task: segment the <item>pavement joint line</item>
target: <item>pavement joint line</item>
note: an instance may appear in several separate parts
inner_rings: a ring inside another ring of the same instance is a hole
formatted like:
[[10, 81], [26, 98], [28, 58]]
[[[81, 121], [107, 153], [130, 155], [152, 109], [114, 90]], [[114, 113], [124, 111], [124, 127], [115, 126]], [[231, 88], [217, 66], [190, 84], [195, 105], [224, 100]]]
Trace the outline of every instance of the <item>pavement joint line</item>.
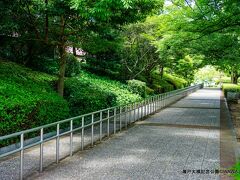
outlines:
[[193, 101], [191, 100], [195, 101], [193, 100], [200, 101], [206, 101], [204, 100], [209, 101], [219, 101], [219, 99], [196, 99], [188, 98], [184, 98], [186, 99], [182, 99], [182, 101]]
[[220, 128], [221, 127], [213, 126], [209, 126], [197, 125], [193, 125], [177, 124], [173, 124], [157, 123], [153, 123], [149, 122], [151, 123], [145, 122], [139, 122], [134, 124], [138, 125], [151, 126], [169, 127], [176, 128], [186, 128], [201, 129], [214, 129], [219, 130]]
[[[190, 153], [189, 153], [187, 158], [186, 161], [184, 168], [185, 169], [186, 169], [187, 163], [190, 156], [193, 148], [194, 148], [196, 141], [197, 138], [195, 136], [194, 141], [194, 142], [191, 147]], [[189, 175], [188, 178], [189, 180]]]
[[208, 132], [208, 138], [204, 152], [204, 155], [202, 160], [201, 169], [203, 169], [204, 158], [205, 159], [206, 159], [206, 155], [207, 149], [209, 145], [210, 129]]
[[185, 109], [183, 108], [190, 109], [221, 109], [217, 107], [191, 107], [183, 106], [185, 107], [181, 106], [182, 107], [174, 106], [170, 106], [167, 108], [174, 108]]

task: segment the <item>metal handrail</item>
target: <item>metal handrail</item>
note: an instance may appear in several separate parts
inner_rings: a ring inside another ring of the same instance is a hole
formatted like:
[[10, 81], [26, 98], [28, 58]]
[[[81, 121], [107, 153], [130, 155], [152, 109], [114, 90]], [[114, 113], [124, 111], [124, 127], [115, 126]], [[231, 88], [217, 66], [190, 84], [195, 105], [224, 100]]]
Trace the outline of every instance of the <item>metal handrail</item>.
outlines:
[[[20, 152], [20, 179], [23, 179], [23, 163], [24, 159], [23, 158], [24, 150], [32, 147], [40, 145], [40, 160], [39, 171], [42, 172], [43, 170], [43, 144], [56, 138], [56, 163], [60, 162], [59, 161], [59, 138], [70, 134], [70, 157], [73, 153], [73, 132], [81, 130], [81, 150], [85, 149], [84, 148], [84, 131], [87, 127], [91, 127], [91, 145], [95, 144], [94, 143], [94, 126], [98, 124], [100, 125], [99, 130], [100, 136], [99, 140], [102, 141], [102, 123], [107, 120], [107, 136], [111, 135], [110, 134], [110, 120], [113, 119], [113, 134], [117, 132], [116, 123], [117, 119], [119, 120], [120, 126], [119, 130], [121, 131], [122, 127], [127, 128], [129, 124], [134, 122], [147, 116], [166, 106], [199, 89], [202, 88], [202, 84], [192, 86], [157, 95], [152, 96], [136, 102], [127, 104], [122, 106], [116, 106], [104, 109], [86, 114], [82, 115], [59, 121], [45, 125], [30, 129], [18, 132], [0, 137], [0, 141], [8, 139], [19, 136], [20, 138], [20, 147], [11, 151], [1, 154], [0, 153], [0, 158], [1, 158]], [[24, 135], [31, 132], [35, 132], [40, 130], [40, 140], [36, 142], [24, 145]], [[44, 129], [54, 126], [56, 126], [56, 135], [44, 139]], [[69, 130], [64, 132], [60, 132], [60, 124], [69, 122]], [[77, 127], [73, 127], [74, 120], [81, 120], [81, 125]], [[91, 116], [91, 122], [85, 125], [85, 117], [89, 117], [87, 116]], [[96, 114], [99, 114], [99, 120], [95, 121], [94, 120]], [[107, 116], [103, 118], [103, 113], [107, 113]], [[114, 114], [110, 116], [110, 111]], [[125, 121], [125, 125], [123, 125], [123, 120]], [[119, 109], [119, 113], [117, 113], [117, 109]]]

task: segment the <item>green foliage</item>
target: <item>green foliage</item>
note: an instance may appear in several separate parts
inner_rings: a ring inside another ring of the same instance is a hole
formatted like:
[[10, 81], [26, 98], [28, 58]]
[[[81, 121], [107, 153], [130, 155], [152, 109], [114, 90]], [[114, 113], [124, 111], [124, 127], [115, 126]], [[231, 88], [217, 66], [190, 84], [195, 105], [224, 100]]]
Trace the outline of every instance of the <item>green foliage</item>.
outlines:
[[28, 67], [29, 67], [34, 70], [44, 72], [52, 75], [56, 75], [58, 74], [58, 70], [59, 66], [58, 63], [58, 59], [56, 59], [44, 56], [39, 56], [35, 58], [29, 62]]
[[207, 65], [209, 66], [206, 66], [198, 70], [198, 71], [195, 75], [195, 82], [199, 83], [208, 82], [214, 82], [218, 84], [221, 82], [224, 83], [230, 83], [231, 81], [232, 80], [227, 80], [228, 78], [224, 76], [224, 72], [223, 74], [222, 72], [217, 70], [215, 67], [211, 66]]
[[152, 86], [152, 89], [153, 87], [155, 93], [163, 93], [168, 92], [174, 90], [174, 86], [163, 80], [157, 80], [159, 81], [155, 81]]
[[109, 49], [109, 51], [102, 53], [104, 52], [94, 55], [97, 57], [88, 57], [86, 60], [87, 64], [83, 64], [83, 68], [88, 71], [97, 75], [102, 76], [106, 76], [112, 79], [124, 80], [122, 73], [122, 65], [120, 61], [120, 58], [118, 54], [115, 53], [117, 52], [111, 51]]
[[66, 101], [57, 94], [53, 89], [51, 85], [55, 83], [56, 79], [55, 77], [42, 73], [32, 71], [28, 69], [12, 63], [0, 61], [0, 72], [1, 70], [0, 79], [0, 135], [4, 135], [46, 124], [63, 119], [69, 116], [69, 110]]
[[128, 86], [130, 91], [132, 91], [134, 93], [141, 95], [141, 97], [146, 97], [147, 94], [146, 89], [146, 83], [138, 80], [132, 79], [134, 80], [128, 80], [127, 83]]
[[173, 85], [175, 89], [180, 89], [186, 87], [188, 84], [188, 82], [184, 79], [168, 74], [165, 73], [163, 76], [163, 80], [164, 79], [168, 82]]
[[152, 44], [151, 40], [147, 35], [148, 32], [149, 34], [149, 27], [145, 25], [147, 23], [139, 23], [135, 24], [132, 24], [125, 27], [123, 33], [122, 32], [123, 44], [121, 48], [120, 47], [120, 52], [123, 66], [125, 71], [124, 72], [125, 76], [129, 79], [134, 79], [140, 74], [145, 74], [145, 76], [148, 76], [151, 72], [159, 63], [159, 53], [157, 52], [157, 48]]
[[116, 81], [111, 80], [107, 78], [101, 77], [91, 74], [83, 72], [77, 77], [69, 78], [65, 82], [65, 98], [68, 100], [71, 112], [71, 115], [78, 115], [86, 113], [113, 106], [119, 105], [123, 105], [128, 103], [137, 101], [142, 99], [141, 96], [130, 91], [128, 86]]
[[159, 72], [155, 71], [151, 73], [151, 78], [152, 84], [149, 84], [149, 85], [153, 90], [154, 88], [155, 93], [162, 93], [171, 91], [176, 89], [180, 89], [186, 87], [187, 85], [187, 81], [181, 78], [168, 74], [164, 73], [163, 77], [160, 76]]
[[71, 77], [75, 76], [79, 74], [81, 70], [81, 64], [79, 60], [73, 55], [72, 54], [68, 54], [66, 60], [66, 69], [65, 76], [67, 77]]
[[222, 87], [222, 89], [224, 93], [225, 97], [227, 97], [227, 93], [230, 92], [240, 92], [240, 86], [235, 84], [223, 84]]
[[222, 77], [221, 79], [222, 83], [231, 83], [231, 78], [229, 77]]
[[[62, 95], [64, 87], [64, 71], [66, 64], [65, 57], [66, 53], [66, 49], [68, 46], [82, 48], [90, 54], [95, 54], [101, 52], [106, 52], [110, 48], [115, 47], [116, 36], [120, 31], [122, 26], [130, 23], [134, 23], [143, 20], [150, 14], [159, 12], [159, 9], [163, 6], [164, 0], [122, 0], [118, 1], [108, 0], [100, 0], [96, 1], [88, 0], [59, 0], [49, 1], [24, 0], [22, 1], [14, 0], [10, 2], [6, 1], [0, 1], [0, 14], [1, 18], [0, 23], [1, 38], [5, 38], [4, 48], [0, 48], [0, 55], [4, 55], [4, 57], [14, 57], [9, 55], [5, 48], [13, 50], [17, 52], [21, 55], [21, 61], [24, 65], [25, 60], [28, 59], [34, 60], [36, 55], [43, 57], [53, 58], [52, 55], [58, 56], [59, 62], [59, 69], [58, 92]], [[50, 54], [44, 52], [34, 53], [39, 50], [42, 51], [43, 49], [47, 51], [49, 46], [53, 47]], [[19, 47], [15, 48], [9, 47], [8, 44], [14, 44], [14, 40], [19, 43]], [[72, 71], [71, 73], [66, 75], [72, 76]]]
[[240, 162], [238, 162], [229, 170], [232, 170], [236, 172], [236, 173], [231, 174], [232, 178], [233, 176], [235, 180], [239, 180], [240, 178]]
[[116, 95], [111, 92], [105, 91], [99, 88], [94, 84], [87, 81], [85, 81], [78, 77], [74, 77], [72, 78], [68, 78], [65, 82], [65, 98], [68, 102], [71, 114], [71, 116], [77, 116], [83, 114], [84, 114], [102, 109], [116, 105]]
[[146, 87], [146, 94], [150, 96], [153, 96], [155, 94], [153, 89], [152, 89], [147, 86]]
[[218, 79], [215, 80], [215, 83], [218, 84], [223, 83], [227, 84], [231, 83], [231, 78], [226, 76], [225, 76], [223, 77], [222, 77]]

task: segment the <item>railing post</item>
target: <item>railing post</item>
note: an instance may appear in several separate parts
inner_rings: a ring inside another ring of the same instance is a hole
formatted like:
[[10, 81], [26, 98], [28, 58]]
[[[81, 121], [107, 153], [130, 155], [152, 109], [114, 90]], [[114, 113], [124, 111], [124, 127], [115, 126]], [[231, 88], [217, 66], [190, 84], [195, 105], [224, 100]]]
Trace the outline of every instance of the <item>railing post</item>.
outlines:
[[134, 113], [133, 122], [135, 122], [136, 118], [136, 105], [135, 101], [133, 105], [134, 109]]
[[120, 132], [122, 128], [122, 121], [121, 117], [122, 113], [122, 107], [120, 107], [119, 122], [120, 120]]
[[137, 111], [138, 109], [137, 114], [137, 120], [139, 120], [141, 116], [140, 115], [140, 106], [141, 108], [139, 101], [137, 104]]
[[23, 158], [24, 154], [24, 148], [23, 150], [24, 146], [24, 135], [23, 132], [20, 136], [20, 147], [21, 145], [20, 149], [21, 147], [20, 156], [20, 180], [24, 179], [23, 178], [23, 169], [24, 161], [23, 163], [24, 159], [24, 156]]
[[152, 112], [152, 97], [150, 97], [149, 100], [149, 116]]
[[116, 132], [116, 106], [114, 109], [114, 135]]
[[154, 113], [156, 110], [156, 96], [154, 96]]
[[56, 162], [58, 165], [59, 161], [59, 139], [60, 141], [59, 134], [59, 126], [61, 125], [57, 124], [57, 132], [56, 137], [57, 135], [56, 140]]
[[159, 98], [159, 109], [163, 108], [162, 107], [162, 95], [160, 95]]
[[153, 98], [153, 114], [155, 111], [155, 107], [156, 109], [155, 103], [156, 103], [155, 99], [155, 95]]
[[41, 128], [40, 133], [40, 170], [39, 168], [40, 174], [43, 170], [43, 128]]
[[70, 124], [70, 156], [72, 156], [73, 152], [72, 147], [73, 149], [73, 122], [71, 119]]
[[150, 110], [149, 114], [152, 114], [152, 98], [151, 96], [149, 100], [150, 100], [149, 106], [150, 104]]
[[168, 95], [168, 105], [171, 104], [171, 92], [169, 92]]
[[167, 106], [166, 105], [166, 93], [164, 93], [163, 96], [163, 107]]
[[83, 115], [82, 119], [82, 123], [81, 136], [81, 150], [85, 149], [84, 148], [84, 121], [85, 119]]
[[157, 96], [155, 96], [154, 99], [154, 112], [156, 112], [157, 108]]
[[110, 110], [108, 108], [107, 115], [107, 134], [108, 138], [110, 135], [110, 126], [109, 128], [110, 124]]
[[147, 101], [148, 107], [147, 115], [151, 114], [150, 113], [150, 99], [149, 97]]
[[100, 133], [99, 132], [100, 136], [99, 140], [101, 141], [102, 139], [102, 110], [100, 113], [100, 131], [99, 129]]
[[163, 104], [162, 99], [162, 93], [160, 96], [160, 103], [159, 104], [161, 110], [162, 108], [162, 102]]
[[131, 124], [132, 112], [132, 104], [130, 104], [129, 107], [129, 115], [128, 120], [129, 124]]
[[144, 118], [146, 116], [147, 112], [147, 100], [145, 98], [144, 103]]
[[157, 94], [156, 99], [156, 113], [158, 110], [158, 100], [159, 96]]
[[94, 123], [93, 125], [94, 121], [94, 114], [92, 114], [92, 117], [91, 122], [92, 122], [91, 129], [91, 144], [93, 147], [94, 135]]
[[128, 122], [127, 121], [127, 116], [128, 110], [128, 106], [126, 104], [125, 109], [125, 128], [127, 129]]
[[148, 108], [149, 110], [148, 103], [148, 99], [146, 99], [146, 114], [145, 114], [147, 117], [148, 113]]
[[167, 92], [166, 97], [166, 106], [170, 105], [169, 104], [169, 92]]

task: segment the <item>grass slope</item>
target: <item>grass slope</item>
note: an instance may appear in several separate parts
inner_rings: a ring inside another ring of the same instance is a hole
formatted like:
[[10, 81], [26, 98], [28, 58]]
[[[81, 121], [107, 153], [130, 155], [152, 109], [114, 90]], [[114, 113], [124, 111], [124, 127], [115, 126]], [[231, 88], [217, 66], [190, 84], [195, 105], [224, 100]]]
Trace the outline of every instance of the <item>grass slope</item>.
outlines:
[[56, 80], [56, 77], [43, 73], [37, 72], [10, 62], [0, 61], [0, 127], [0, 135], [4, 135], [49, 123], [59, 120], [63, 119], [69, 116], [69, 110], [67, 102], [55, 92], [53, 88], [53, 84]]

